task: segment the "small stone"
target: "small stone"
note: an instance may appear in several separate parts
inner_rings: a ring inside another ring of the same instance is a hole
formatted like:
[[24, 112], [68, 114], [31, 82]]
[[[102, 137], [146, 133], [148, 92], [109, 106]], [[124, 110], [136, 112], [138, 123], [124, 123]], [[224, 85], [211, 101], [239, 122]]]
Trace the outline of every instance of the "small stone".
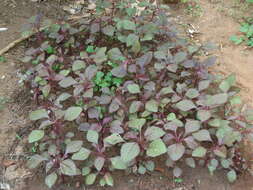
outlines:
[[95, 3], [91, 3], [89, 4], [87, 9], [90, 10], [94, 10], [96, 8], [96, 4]]
[[19, 179], [24, 178], [26, 178], [30, 176], [31, 174], [32, 173], [27, 170], [23, 168], [20, 168], [16, 165], [12, 165], [10, 166], [6, 169], [6, 170], [4, 174], [4, 177], [8, 180], [13, 180], [19, 178]]
[[17, 165], [12, 165], [8, 167], [5, 172], [5, 178], [8, 180], [12, 180], [19, 177], [19, 175], [17, 171]]
[[9, 28], [0, 28], [0, 32], [5, 31], [9, 30], [7, 29]]
[[10, 185], [6, 183], [0, 183], [0, 189], [3, 190], [10, 190]]

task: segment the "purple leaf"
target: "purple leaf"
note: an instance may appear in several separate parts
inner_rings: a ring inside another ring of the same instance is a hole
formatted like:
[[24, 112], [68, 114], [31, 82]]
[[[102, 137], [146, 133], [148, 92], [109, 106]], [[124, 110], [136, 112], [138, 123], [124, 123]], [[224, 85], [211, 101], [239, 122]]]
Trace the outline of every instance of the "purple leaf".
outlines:
[[81, 123], [78, 128], [78, 130], [82, 131], [86, 131], [90, 130], [90, 124], [88, 123]]
[[115, 98], [111, 103], [109, 107], [109, 113], [111, 113], [115, 112], [120, 108], [119, 103]]
[[153, 52], [148, 52], [136, 60], [136, 64], [140, 66], [142, 68], [143, 68], [148, 65], [151, 61], [153, 57]]
[[98, 109], [94, 108], [90, 108], [89, 110], [88, 108], [88, 117], [92, 119], [98, 119], [99, 117], [99, 113]]
[[124, 65], [120, 65], [122, 66], [119, 66], [115, 68], [111, 71], [113, 76], [115, 76], [121, 78], [126, 76], [126, 73], [127, 75], [126, 69]]

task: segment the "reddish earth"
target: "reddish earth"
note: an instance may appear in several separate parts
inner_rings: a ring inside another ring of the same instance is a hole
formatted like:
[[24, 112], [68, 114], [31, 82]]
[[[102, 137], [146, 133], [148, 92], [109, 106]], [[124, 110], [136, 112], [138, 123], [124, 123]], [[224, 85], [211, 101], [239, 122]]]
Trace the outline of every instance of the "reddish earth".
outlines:
[[[42, 177], [43, 173], [33, 174], [24, 168], [24, 163], [13, 156], [26, 154], [23, 147], [26, 142], [26, 137], [21, 140], [17, 140], [16, 133], [20, 135], [25, 134], [30, 125], [26, 118], [30, 108], [29, 101], [29, 94], [23, 90], [18, 85], [18, 81], [17, 72], [20, 67], [20, 63], [18, 59], [23, 55], [26, 44], [24, 42], [4, 55], [8, 61], [4, 63], [0, 63], [0, 97], [8, 97], [10, 101], [0, 115], [0, 160], [2, 160], [0, 167], [0, 183], [10, 183], [14, 190], [19, 190], [23, 189], [30, 190], [46, 190]], [[252, 50], [245, 49], [243, 46], [235, 46], [229, 42], [228, 38], [233, 34], [237, 33], [239, 24], [227, 13], [232, 10], [229, 2], [221, 1], [200, 0], [199, 4], [202, 8], [202, 16], [193, 19], [180, 11], [176, 11], [179, 18], [184, 24], [192, 24], [201, 32], [193, 39], [202, 42], [211, 41], [218, 44], [220, 48], [214, 54], [218, 56], [218, 65], [214, 71], [224, 74], [236, 73], [238, 80], [238, 84], [242, 89], [241, 94], [246, 102], [253, 105], [253, 80], [252, 76], [253, 72], [253, 57]], [[91, 190], [101, 189], [124, 190], [210, 190], [253, 190], [253, 177], [247, 174], [240, 176], [238, 181], [234, 184], [229, 184], [226, 179], [225, 172], [221, 171], [216, 172], [214, 176], [210, 176], [207, 170], [203, 168], [198, 168], [194, 170], [186, 168], [183, 177], [183, 182], [179, 184], [174, 183], [168, 168], [163, 172], [156, 172], [153, 174], [141, 176], [133, 175], [129, 176], [122, 173], [114, 173], [115, 187], [111, 188], [102, 188], [95, 186], [89, 188], [79, 187], [75, 187], [77, 182], [68, 181], [74, 189], [66, 185], [54, 188], [58, 190], [84, 189]], [[56, 1], [48, 1], [41, 3], [35, 3], [30, 0], [1, 0], [0, 5], [0, 27], [7, 27], [9, 30], [5, 32], [0, 32], [0, 49], [6, 46], [15, 39], [19, 38], [21, 29], [28, 19], [39, 11], [50, 18], [57, 18], [61, 15], [63, 15], [62, 8]], [[248, 144], [242, 147], [252, 160], [253, 148], [252, 144]], [[4, 161], [1, 159], [5, 157]]]

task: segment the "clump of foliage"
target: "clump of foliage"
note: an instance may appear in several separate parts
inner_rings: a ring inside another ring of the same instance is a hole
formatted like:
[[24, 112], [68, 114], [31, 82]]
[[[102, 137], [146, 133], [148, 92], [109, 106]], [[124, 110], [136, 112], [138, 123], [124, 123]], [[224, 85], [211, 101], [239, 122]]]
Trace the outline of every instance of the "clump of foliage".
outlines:
[[36, 129], [32, 130], [28, 138], [30, 144], [38, 143], [38, 154], [33, 155], [28, 163], [31, 168], [35, 168], [43, 163], [47, 174], [45, 182], [51, 188], [61, 176], [84, 176], [86, 185], [92, 185], [98, 180], [101, 186], [107, 185], [112, 186], [114, 182], [112, 175], [114, 170], [125, 170], [129, 172], [144, 174], [155, 169], [155, 161], [157, 157], [164, 156], [168, 167], [173, 169], [173, 173], [176, 178], [180, 177], [182, 173], [179, 163], [184, 162], [193, 169], [198, 164], [206, 166], [212, 174], [216, 169], [225, 168], [228, 172], [228, 179], [232, 182], [236, 179], [236, 175], [242, 171], [246, 166], [238, 152], [238, 144], [244, 136], [250, 134], [251, 127], [248, 122], [251, 118], [248, 109], [239, 105], [241, 101], [235, 84], [235, 76], [232, 75], [221, 81], [207, 71], [215, 62], [215, 57], [210, 57], [201, 62], [194, 57], [198, 50], [205, 47], [196, 47], [189, 44], [185, 40], [178, 37], [174, 26], [168, 18], [168, 7], [163, 5], [158, 6], [147, 1], [138, 2], [134, 0], [115, 1], [97, 0], [96, 5], [96, 13], [90, 17], [82, 19], [78, 25], [74, 27], [67, 24], [54, 24], [44, 32], [40, 32], [36, 37], [35, 46], [27, 50], [23, 61], [30, 64], [26, 83], [33, 91], [34, 99], [39, 108], [30, 113], [30, 119], [37, 122]]
[[234, 35], [230, 37], [230, 39], [234, 44], [238, 45], [244, 42], [247, 46], [252, 47], [253, 47], [253, 19], [246, 19], [245, 22], [241, 23], [241, 25], [240, 29], [241, 35]]
[[4, 56], [0, 56], [0, 64], [2, 62], [6, 62], [6, 58]]
[[0, 96], [0, 110], [1, 112], [4, 108], [6, 103], [8, 103], [8, 101], [6, 97]]

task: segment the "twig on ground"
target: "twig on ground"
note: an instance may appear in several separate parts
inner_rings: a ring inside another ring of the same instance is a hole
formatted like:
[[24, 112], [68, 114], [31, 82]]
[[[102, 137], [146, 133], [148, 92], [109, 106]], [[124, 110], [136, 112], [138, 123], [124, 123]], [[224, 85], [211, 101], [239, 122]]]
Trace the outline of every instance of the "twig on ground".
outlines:
[[[38, 31], [35, 31], [30, 34], [26, 36], [22, 37], [21, 37], [18, 39], [14, 41], [9, 44], [4, 48], [0, 50], [0, 56], [1, 56], [6, 53], [11, 49], [17, 45], [18, 44], [28, 39], [32, 36], [36, 34], [37, 32], [38, 34]], [[68, 19], [69, 21], [78, 20], [86, 17], [89, 16], [85, 14], [80, 16], [71, 17]], [[48, 26], [45, 26], [39, 29], [39, 32], [40, 32], [48, 28], [49, 26], [50, 28], [50, 25], [46, 25]]]
[[[18, 39], [14, 41], [9, 44], [4, 48], [0, 50], [0, 56], [7, 52], [18, 44], [21, 43], [21, 42], [26, 40], [37, 33], [38, 33], [38, 31], [34, 31], [36, 32], [33, 32], [30, 34], [26, 36], [21, 37]], [[39, 32], [40, 32], [44, 30], [50, 26], [46, 26], [41, 28], [40, 27]]]

